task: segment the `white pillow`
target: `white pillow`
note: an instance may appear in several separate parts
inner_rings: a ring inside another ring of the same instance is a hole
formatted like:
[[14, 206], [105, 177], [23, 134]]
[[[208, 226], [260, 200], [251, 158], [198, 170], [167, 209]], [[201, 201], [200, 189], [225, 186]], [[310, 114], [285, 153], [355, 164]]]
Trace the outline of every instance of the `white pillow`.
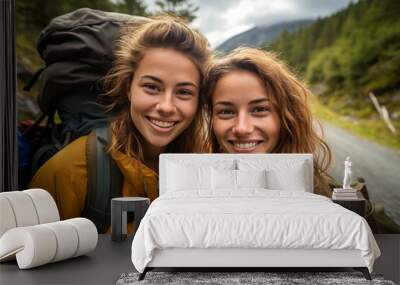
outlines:
[[230, 190], [236, 190], [237, 186], [236, 177], [236, 170], [226, 169], [220, 169], [212, 168], [211, 175], [212, 179], [212, 189], [215, 190], [221, 189]]
[[303, 162], [290, 165], [290, 168], [286, 168], [281, 170], [277, 169], [269, 169], [267, 172], [267, 179], [268, 183], [267, 184], [269, 189], [278, 190], [301, 191], [306, 192], [307, 187], [306, 172], [306, 164]]
[[263, 170], [236, 170], [237, 180], [237, 186], [239, 189], [242, 188], [267, 188], [267, 172], [264, 168]]
[[181, 191], [197, 189], [211, 189], [211, 180], [210, 176], [211, 168], [209, 167], [202, 167], [172, 163], [169, 163], [168, 166], [167, 191]]

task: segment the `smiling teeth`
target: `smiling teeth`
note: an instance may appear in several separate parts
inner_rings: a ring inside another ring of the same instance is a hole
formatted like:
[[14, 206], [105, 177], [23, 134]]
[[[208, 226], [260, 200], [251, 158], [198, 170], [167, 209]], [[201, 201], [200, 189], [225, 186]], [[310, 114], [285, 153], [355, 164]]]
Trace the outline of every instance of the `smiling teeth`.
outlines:
[[250, 143], [234, 143], [234, 146], [238, 148], [245, 149], [249, 149], [255, 147], [257, 144], [257, 142], [252, 142]]
[[162, 128], [167, 128], [171, 127], [175, 124], [174, 122], [170, 122], [162, 121], [151, 119], [151, 122], [156, 125]]

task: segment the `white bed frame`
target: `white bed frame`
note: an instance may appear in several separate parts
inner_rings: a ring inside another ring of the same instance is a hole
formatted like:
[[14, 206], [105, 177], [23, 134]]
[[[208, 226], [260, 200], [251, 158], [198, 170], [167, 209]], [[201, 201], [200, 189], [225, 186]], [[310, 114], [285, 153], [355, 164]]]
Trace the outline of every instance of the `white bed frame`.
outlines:
[[240, 249], [236, 248], [228, 249], [190, 249], [174, 248], [170, 249], [156, 250], [153, 259], [148, 265], [148, 267], [365, 267], [365, 263], [362, 258], [359, 250], [343, 250], [309, 249]]
[[[144, 272], [139, 276], [139, 280], [142, 280], [147, 272], [155, 268], [164, 268], [211, 267], [236, 268], [240, 271], [247, 271], [243, 268], [303, 267], [327, 267], [353, 267], [354, 269], [362, 271], [366, 279], [371, 280], [369, 272], [359, 250], [340, 250], [318, 249], [246, 249], [230, 248], [218, 249], [212, 248], [208, 249], [176, 248], [159, 250], [155, 251], [152, 261], [148, 264]], [[307, 173], [305, 174], [308, 178], [308, 186], [306, 190], [313, 193], [313, 162], [311, 154], [256, 154], [252, 155], [244, 154], [162, 154], [160, 157], [160, 174], [159, 178], [160, 192], [162, 196], [166, 191], [165, 186], [168, 178], [167, 174], [168, 162], [171, 160], [187, 160], [189, 164], [200, 164], [206, 161], [210, 165], [220, 160], [231, 160], [242, 159], [246, 160], [265, 159], [274, 162], [290, 159], [302, 160], [306, 161], [309, 167]]]

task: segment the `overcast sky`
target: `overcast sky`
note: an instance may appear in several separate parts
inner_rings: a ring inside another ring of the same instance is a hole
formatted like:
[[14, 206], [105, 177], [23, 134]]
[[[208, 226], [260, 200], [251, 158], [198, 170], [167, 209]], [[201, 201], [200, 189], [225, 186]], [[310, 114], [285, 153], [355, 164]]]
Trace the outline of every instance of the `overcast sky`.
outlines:
[[[337, 11], [347, 7], [350, 2], [355, 2], [355, 0], [191, 0], [193, 4], [199, 7], [197, 14], [197, 18], [191, 25], [197, 28], [206, 35], [213, 47], [217, 46], [230, 37], [258, 25], [268, 26], [274, 24], [293, 20], [304, 19], [313, 19], [330, 15]], [[149, 4], [150, 10], [154, 7], [151, 3], [156, 1], [151, 0]]]

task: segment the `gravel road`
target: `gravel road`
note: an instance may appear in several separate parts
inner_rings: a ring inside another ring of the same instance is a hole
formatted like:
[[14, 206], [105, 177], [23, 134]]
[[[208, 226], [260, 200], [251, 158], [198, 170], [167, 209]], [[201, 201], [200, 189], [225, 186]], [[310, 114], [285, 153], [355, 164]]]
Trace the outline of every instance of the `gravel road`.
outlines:
[[341, 129], [328, 124], [324, 123], [325, 136], [332, 150], [334, 156], [335, 164], [330, 174], [338, 181], [343, 181], [344, 161], [347, 155], [351, 157], [352, 163], [353, 177], [363, 177], [366, 181], [371, 201], [383, 202], [385, 206], [385, 211], [396, 223], [400, 225], [400, 152], [377, 144], [351, 134]]

